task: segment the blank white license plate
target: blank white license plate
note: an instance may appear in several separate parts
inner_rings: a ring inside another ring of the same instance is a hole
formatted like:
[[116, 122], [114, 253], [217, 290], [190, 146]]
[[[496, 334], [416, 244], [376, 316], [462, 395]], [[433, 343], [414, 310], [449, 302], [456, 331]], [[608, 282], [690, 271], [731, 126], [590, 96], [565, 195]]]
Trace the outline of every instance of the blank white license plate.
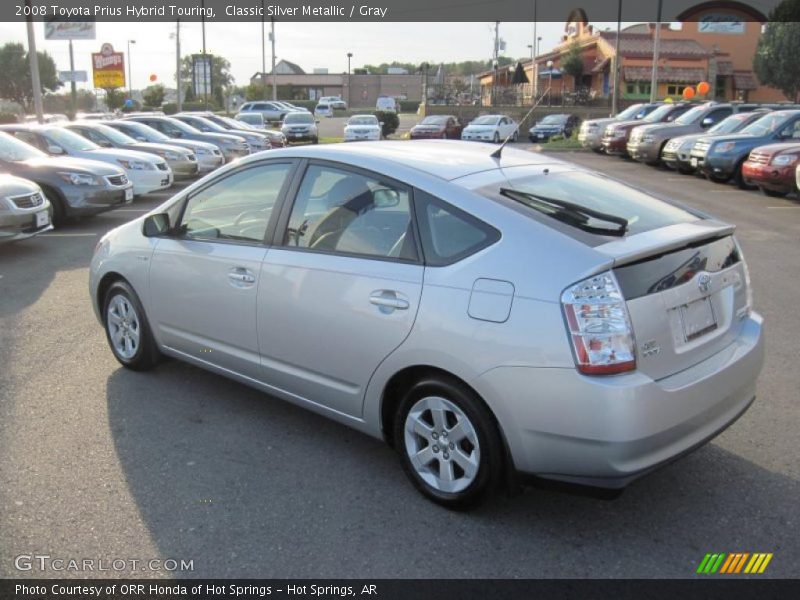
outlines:
[[125, 189], [125, 200], [126, 202], [132, 200], [134, 196], [132, 187]]
[[692, 167], [697, 167], [698, 165], [698, 158], [694, 157], [693, 156], [690, 160], [690, 163]]
[[44, 227], [50, 223], [49, 215], [47, 211], [42, 211], [35, 214], [36, 221], [36, 228]]
[[682, 306], [680, 310], [686, 342], [691, 341], [716, 329], [717, 324], [710, 298], [706, 297]]
[[298, 138], [303, 137], [303, 134], [297, 133], [292, 135], [294, 136], [292, 137]]

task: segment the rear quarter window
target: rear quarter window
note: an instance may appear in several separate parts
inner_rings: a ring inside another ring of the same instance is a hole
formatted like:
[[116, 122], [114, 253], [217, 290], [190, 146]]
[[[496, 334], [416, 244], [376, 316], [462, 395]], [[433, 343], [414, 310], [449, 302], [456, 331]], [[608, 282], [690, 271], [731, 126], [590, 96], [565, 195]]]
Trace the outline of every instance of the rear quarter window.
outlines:
[[459, 261], [493, 244], [500, 239], [500, 232], [486, 223], [427, 193], [416, 190], [414, 197], [425, 261], [428, 266], [445, 266]]

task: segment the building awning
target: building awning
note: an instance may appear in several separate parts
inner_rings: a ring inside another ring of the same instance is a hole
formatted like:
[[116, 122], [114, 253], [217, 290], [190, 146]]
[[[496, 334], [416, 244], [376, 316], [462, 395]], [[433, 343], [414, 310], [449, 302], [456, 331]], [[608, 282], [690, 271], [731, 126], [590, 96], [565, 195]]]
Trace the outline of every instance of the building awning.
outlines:
[[[702, 81], [706, 78], [706, 74], [705, 69], [700, 68], [680, 67], [659, 67], [657, 77], [660, 83], [686, 83], [690, 84]], [[628, 82], [641, 81], [651, 81], [652, 69], [649, 67], [623, 67], [623, 74], [624, 80]]]
[[733, 75], [733, 63], [729, 61], [717, 61], [717, 74], [720, 76], [729, 76]]
[[758, 84], [753, 73], [751, 72], [734, 72], [733, 75], [735, 89], [740, 90], [753, 90], [758, 88]]
[[546, 78], [550, 77], [554, 78], [558, 78], [562, 77], [562, 72], [556, 67], [550, 69], [546, 68], [538, 72], [539, 78]]
[[589, 71], [592, 73], [600, 73], [604, 71], [610, 62], [610, 58], [606, 57], [601, 61], [595, 64]]

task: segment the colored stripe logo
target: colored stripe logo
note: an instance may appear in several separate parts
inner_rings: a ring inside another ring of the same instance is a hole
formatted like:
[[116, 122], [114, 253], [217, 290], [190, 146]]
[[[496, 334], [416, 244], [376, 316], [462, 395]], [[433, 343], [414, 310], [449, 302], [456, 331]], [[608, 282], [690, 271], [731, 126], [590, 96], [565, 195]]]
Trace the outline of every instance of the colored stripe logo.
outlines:
[[773, 553], [707, 553], [702, 560], [695, 573], [702, 574], [759, 574], [764, 573], [767, 566], [773, 557]]

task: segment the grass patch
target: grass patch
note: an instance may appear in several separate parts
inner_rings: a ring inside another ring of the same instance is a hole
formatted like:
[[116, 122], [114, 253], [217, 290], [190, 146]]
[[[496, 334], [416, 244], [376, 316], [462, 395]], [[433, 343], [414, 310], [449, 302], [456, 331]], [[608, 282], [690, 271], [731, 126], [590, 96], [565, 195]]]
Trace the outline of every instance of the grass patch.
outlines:
[[581, 146], [575, 133], [571, 137], [567, 138], [560, 136], [555, 136], [546, 143], [539, 145], [543, 151], [582, 151], [587, 150]]
[[328, 144], [339, 143], [344, 141], [344, 137], [320, 137], [319, 139], [319, 143], [322, 144]]

